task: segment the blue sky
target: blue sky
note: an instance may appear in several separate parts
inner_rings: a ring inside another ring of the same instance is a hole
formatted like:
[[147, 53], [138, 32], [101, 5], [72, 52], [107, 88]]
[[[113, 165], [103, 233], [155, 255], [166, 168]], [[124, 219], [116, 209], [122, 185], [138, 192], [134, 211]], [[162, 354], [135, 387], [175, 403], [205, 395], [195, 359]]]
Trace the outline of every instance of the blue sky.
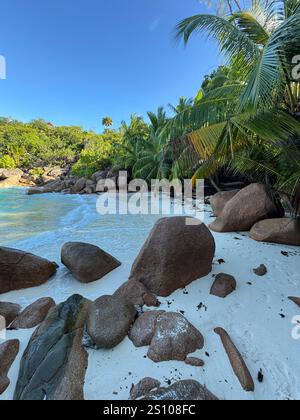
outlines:
[[204, 75], [211, 72], [220, 62], [216, 45], [196, 36], [186, 49], [174, 42], [172, 32], [177, 22], [183, 18], [208, 10], [196, 0], [1, 0], [0, 53], [5, 56], [7, 63], [7, 80], [0, 80], [0, 115], [9, 116], [25, 121], [40, 117], [59, 125], [80, 125], [86, 128], [101, 131], [101, 117], [111, 115], [117, 127], [121, 120], [128, 120], [130, 113], [145, 115], [148, 110], [155, 110], [158, 106], [176, 102], [180, 96], [194, 96], [199, 88]]

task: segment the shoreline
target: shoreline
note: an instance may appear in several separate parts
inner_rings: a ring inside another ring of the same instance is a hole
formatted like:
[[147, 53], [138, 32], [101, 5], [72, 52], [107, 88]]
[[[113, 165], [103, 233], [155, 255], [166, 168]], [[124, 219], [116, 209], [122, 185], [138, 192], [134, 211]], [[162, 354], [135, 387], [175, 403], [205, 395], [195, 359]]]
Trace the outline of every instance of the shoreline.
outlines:
[[[84, 391], [86, 400], [111, 400], [128, 399], [131, 386], [147, 375], [160, 380], [163, 385], [183, 379], [195, 379], [221, 399], [229, 400], [300, 399], [300, 367], [298, 362], [299, 342], [292, 338], [292, 318], [300, 313], [299, 308], [288, 300], [288, 296], [297, 296], [299, 288], [298, 268], [300, 251], [299, 247], [259, 243], [252, 240], [245, 233], [223, 234], [213, 233], [217, 246], [212, 273], [186, 287], [185, 291], [179, 290], [167, 298], [160, 298], [162, 310], [178, 312], [183, 311], [185, 317], [201, 331], [205, 339], [205, 348], [194, 355], [206, 361], [203, 368], [186, 366], [183, 362], [166, 362], [156, 364], [144, 357], [148, 348], [136, 349], [128, 338], [113, 350], [89, 350], [89, 362]], [[66, 230], [60, 228], [49, 236], [44, 232], [40, 238], [22, 241], [27, 250], [59, 262], [60, 245], [62, 241], [80, 239], [80, 234], [110, 252], [124, 264], [98, 282], [86, 285], [78, 283], [61, 265], [57, 275], [41, 287], [1, 295], [0, 300], [19, 303], [24, 307], [41, 297], [53, 297], [58, 304], [75, 292], [93, 300], [104, 294], [112, 294], [128, 277], [131, 265], [156, 218], [147, 217], [133, 219], [129, 216], [119, 216], [113, 220], [115, 229], [111, 229], [104, 218], [88, 218], [79, 224], [75, 223]], [[244, 357], [254, 379], [256, 388], [254, 393], [244, 392], [234, 374], [218, 337], [213, 331], [218, 326], [226, 328]], [[224, 300], [208, 294], [215, 275], [223, 272], [233, 275], [238, 283], [237, 290]], [[12, 400], [20, 359], [33, 330], [8, 331], [7, 338], [21, 338], [21, 350], [9, 374], [12, 383], [0, 400]], [[252, 270], [264, 263], [269, 270], [265, 277], [256, 277]], [[93, 207], [93, 197], [84, 196], [76, 199]], [[210, 208], [206, 206], [205, 223], [211, 223]], [[264, 383], [258, 383], [257, 377], [261, 369], [264, 375]], [[85, 212], [90, 212], [92, 207], [87, 206]]]

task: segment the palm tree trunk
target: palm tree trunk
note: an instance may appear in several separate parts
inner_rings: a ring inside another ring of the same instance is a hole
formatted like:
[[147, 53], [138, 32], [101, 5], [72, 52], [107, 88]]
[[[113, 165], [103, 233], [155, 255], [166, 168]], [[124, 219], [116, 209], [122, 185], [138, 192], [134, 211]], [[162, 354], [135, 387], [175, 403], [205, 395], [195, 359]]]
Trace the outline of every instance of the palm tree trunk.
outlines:
[[233, 14], [233, 10], [230, 0], [227, 0], [228, 7], [231, 15]]

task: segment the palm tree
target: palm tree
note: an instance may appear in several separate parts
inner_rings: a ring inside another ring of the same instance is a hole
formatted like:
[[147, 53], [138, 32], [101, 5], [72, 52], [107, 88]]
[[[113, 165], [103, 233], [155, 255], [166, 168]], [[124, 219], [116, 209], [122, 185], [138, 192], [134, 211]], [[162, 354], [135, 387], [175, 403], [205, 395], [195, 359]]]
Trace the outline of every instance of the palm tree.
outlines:
[[150, 121], [149, 130], [149, 138], [144, 142], [143, 146], [139, 152], [137, 160], [133, 168], [133, 173], [136, 178], [142, 178], [150, 182], [152, 179], [169, 177], [172, 164], [169, 159], [165, 156], [165, 147], [166, 143], [160, 135], [168, 122], [168, 119], [165, 111], [163, 107], [159, 107], [156, 113], [152, 112], [148, 112], [148, 117]]
[[103, 118], [102, 121], [102, 125], [107, 129], [112, 126], [113, 126], [113, 119], [111, 117], [107, 116]]
[[179, 114], [182, 112], [183, 112], [193, 105], [193, 99], [184, 97], [180, 97], [178, 105], [174, 106], [175, 105], [169, 104], [168, 106], [172, 111], [173, 113], [178, 115]]
[[[202, 32], [217, 41], [222, 52], [228, 60], [229, 66], [239, 74], [240, 79], [208, 91], [194, 105], [180, 113], [169, 123], [162, 135], [172, 137], [180, 132], [185, 134], [197, 158], [199, 168], [195, 176], [210, 176], [220, 167], [226, 165], [241, 172], [250, 170], [257, 175], [262, 174], [269, 177], [278, 190], [284, 189], [289, 192], [290, 202], [294, 199], [300, 185], [300, 163], [295, 162], [293, 175], [279, 164], [284, 155], [299, 156], [300, 152], [293, 140], [300, 137], [300, 124], [294, 117], [297, 107], [297, 100], [299, 93], [299, 83], [292, 79], [292, 59], [300, 50], [300, 0], [280, 0], [273, 3], [254, 1], [251, 10], [238, 10], [225, 17], [210, 15], [199, 15], [188, 18], [179, 23], [177, 27], [177, 36], [187, 44], [193, 33]], [[253, 152], [259, 144], [261, 157], [257, 158]]]

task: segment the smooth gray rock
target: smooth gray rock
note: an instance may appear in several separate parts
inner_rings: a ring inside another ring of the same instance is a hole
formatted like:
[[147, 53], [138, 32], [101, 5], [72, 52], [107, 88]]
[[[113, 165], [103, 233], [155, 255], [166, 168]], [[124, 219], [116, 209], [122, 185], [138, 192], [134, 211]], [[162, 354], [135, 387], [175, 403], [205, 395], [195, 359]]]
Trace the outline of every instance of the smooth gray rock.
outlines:
[[74, 295], [65, 302], [51, 309], [47, 317], [34, 333], [23, 355], [20, 366], [19, 376], [14, 395], [14, 400], [84, 400], [83, 389], [86, 371], [88, 364], [88, 355], [81, 345], [90, 302], [79, 295]]
[[131, 325], [133, 324], [136, 314], [136, 309], [130, 302], [113, 296], [102, 296], [93, 303], [90, 309], [87, 322], [87, 332], [91, 339], [93, 345], [97, 348], [111, 349], [120, 344], [127, 335]]

